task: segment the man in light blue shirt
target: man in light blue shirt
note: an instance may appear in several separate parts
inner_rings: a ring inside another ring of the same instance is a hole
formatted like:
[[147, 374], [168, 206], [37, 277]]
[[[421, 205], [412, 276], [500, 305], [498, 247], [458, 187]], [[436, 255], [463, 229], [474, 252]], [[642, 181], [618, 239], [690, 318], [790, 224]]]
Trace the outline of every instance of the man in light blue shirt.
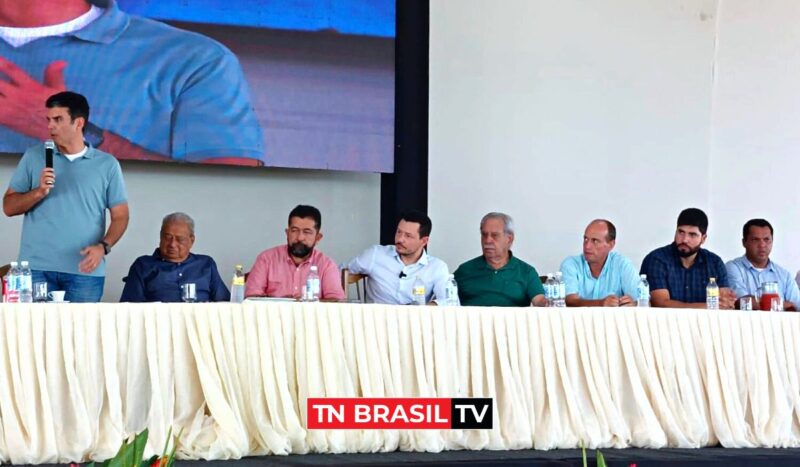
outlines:
[[210, 38], [147, 19], [129, 15], [119, 9], [114, 0], [61, 0], [56, 4], [43, 0], [28, 0], [24, 2], [0, 2], [0, 81], [7, 81], [14, 91], [0, 95], [0, 152], [18, 152], [48, 137], [44, 117], [40, 108], [47, 96], [68, 89], [85, 95], [92, 102], [94, 118], [84, 129], [84, 137], [93, 147], [122, 159], [198, 161], [250, 165], [262, 164], [264, 152], [262, 134], [251, 105], [248, 87], [238, 60], [226, 47]]
[[634, 306], [637, 289], [640, 278], [630, 260], [611, 250], [615, 247], [616, 228], [609, 220], [599, 219], [591, 222], [586, 228], [583, 239], [583, 254], [566, 258], [561, 265], [561, 270], [566, 286], [566, 302], [568, 306], [606, 306], [610, 307], [625, 306]]
[[766, 282], [777, 282], [780, 294], [784, 301], [784, 310], [791, 311], [796, 311], [796, 306], [800, 301], [800, 290], [789, 272], [769, 259], [773, 243], [773, 228], [769, 222], [764, 219], [751, 219], [743, 226], [743, 238], [742, 242], [745, 249], [745, 255], [730, 261], [726, 263], [730, 285], [736, 295], [737, 300], [736, 305], [739, 309], [739, 299], [748, 296], [753, 297], [753, 309], [759, 309], [759, 303], [755, 298], [761, 285]]
[[349, 262], [346, 267], [350, 273], [367, 275], [366, 298], [368, 303], [379, 303], [404, 305], [413, 303], [412, 287], [418, 276], [425, 285], [426, 303], [433, 304], [446, 298], [445, 289], [449, 276], [448, 267], [443, 261], [427, 254], [425, 250], [433, 224], [427, 215], [419, 211], [407, 211], [401, 215], [395, 236], [395, 245], [378, 245], [371, 247]]
[[[129, 218], [126, 192], [119, 162], [113, 156], [96, 149], [84, 141], [83, 129], [89, 118], [89, 106], [84, 96], [71, 92], [62, 92], [49, 97], [46, 102], [48, 128], [56, 149], [52, 155], [52, 168], [47, 166], [46, 147], [40, 143], [26, 151], [15, 170], [3, 199], [4, 213], [9, 216], [24, 215], [19, 258], [30, 262], [33, 282], [46, 282], [49, 290], [64, 290], [66, 300], [76, 302], [98, 302], [102, 296], [105, 272], [105, 257], [125, 232]], [[110, 215], [110, 223], [106, 230], [107, 220], [106, 210]]]

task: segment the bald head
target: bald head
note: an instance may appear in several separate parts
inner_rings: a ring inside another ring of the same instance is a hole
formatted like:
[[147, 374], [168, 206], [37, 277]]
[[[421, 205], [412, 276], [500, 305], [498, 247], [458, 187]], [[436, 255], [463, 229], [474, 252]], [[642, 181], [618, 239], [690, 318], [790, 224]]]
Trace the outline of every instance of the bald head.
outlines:
[[583, 254], [587, 262], [591, 265], [600, 265], [604, 264], [608, 255], [615, 245], [616, 232], [616, 228], [610, 221], [603, 219], [597, 219], [590, 222], [585, 231], [583, 239]]

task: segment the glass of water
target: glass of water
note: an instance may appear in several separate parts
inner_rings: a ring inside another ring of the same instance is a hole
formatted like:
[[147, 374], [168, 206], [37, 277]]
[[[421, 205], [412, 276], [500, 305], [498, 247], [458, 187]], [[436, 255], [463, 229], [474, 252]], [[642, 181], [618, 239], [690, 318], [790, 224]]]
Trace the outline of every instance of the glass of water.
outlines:
[[196, 302], [197, 298], [196, 293], [196, 283], [186, 283], [181, 286], [181, 297], [184, 302], [188, 303], [192, 303]]
[[33, 284], [33, 302], [47, 302], [48, 298], [48, 291], [47, 282], [37, 282]]
[[739, 302], [740, 306], [740, 310], [747, 311], [752, 311], [753, 307], [753, 298], [750, 296], [740, 297]]

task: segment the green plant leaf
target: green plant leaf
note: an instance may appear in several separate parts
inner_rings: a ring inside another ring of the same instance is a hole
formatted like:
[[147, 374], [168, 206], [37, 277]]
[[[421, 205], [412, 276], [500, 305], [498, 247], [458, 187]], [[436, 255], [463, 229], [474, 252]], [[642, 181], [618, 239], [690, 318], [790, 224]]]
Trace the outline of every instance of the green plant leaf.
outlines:
[[168, 461], [165, 467], [172, 467], [175, 460], [175, 453], [177, 449], [179, 442], [181, 436], [184, 428], [182, 426], [181, 429], [178, 433], [173, 440], [173, 446], [171, 451], [169, 455]]
[[580, 445], [582, 452], [583, 467], [588, 467], [586, 449], [583, 445], [582, 440], [580, 444]]
[[597, 463], [597, 467], [606, 467], [606, 463], [605, 462], [604, 457], [600, 451], [596, 449]]
[[128, 467], [139, 467], [142, 463], [144, 452], [149, 434], [149, 430], [146, 429], [136, 435], [133, 443], [133, 447], [130, 460], [130, 464], [128, 464]]
[[115, 456], [107, 460], [102, 464], [106, 467], [128, 467], [126, 463], [127, 459], [132, 448], [132, 444], [128, 444], [127, 440], [123, 440], [123, 442]]
[[167, 448], [168, 450], [170, 440], [172, 436], [172, 428], [170, 425], [168, 432], [162, 452], [160, 459], [166, 456], [167, 454]]

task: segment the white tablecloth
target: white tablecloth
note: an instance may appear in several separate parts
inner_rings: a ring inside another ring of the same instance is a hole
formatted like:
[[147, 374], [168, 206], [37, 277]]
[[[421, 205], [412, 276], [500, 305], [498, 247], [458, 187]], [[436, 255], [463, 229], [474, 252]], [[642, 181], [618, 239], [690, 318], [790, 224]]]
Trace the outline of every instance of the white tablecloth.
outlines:
[[[800, 314], [726, 311], [643, 309], [530, 309], [405, 307], [347, 304], [246, 303], [242, 304], [72, 304], [0, 305], [0, 461], [18, 463], [66, 462], [111, 457], [124, 437], [150, 427], [149, 452], [161, 452], [168, 428], [184, 429], [179, 455], [184, 458], [227, 459], [250, 455], [320, 452], [361, 452], [405, 450], [557, 448], [594, 447], [698, 447], [720, 443], [727, 447], [800, 447]], [[305, 431], [306, 397], [494, 397], [494, 431]]]

